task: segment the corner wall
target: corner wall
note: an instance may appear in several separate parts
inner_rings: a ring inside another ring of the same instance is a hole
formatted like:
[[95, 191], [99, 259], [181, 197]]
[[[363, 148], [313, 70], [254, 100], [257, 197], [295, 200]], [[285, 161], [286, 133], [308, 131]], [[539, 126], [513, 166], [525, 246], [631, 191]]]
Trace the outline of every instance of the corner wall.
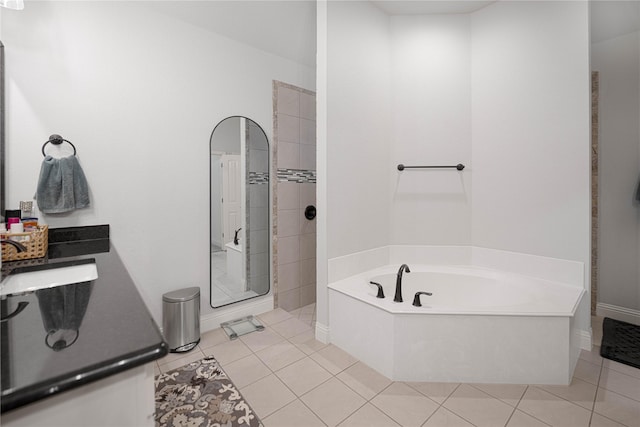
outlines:
[[[472, 175], [471, 152], [471, 40], [469, 15], [391, 16], [392, 82], [393, 113], [388, 120], [393, 120], [393, 135], [389, 143], [391, 155], [386, 167], [391, 177], [391, 216], [389, 225], [391, 244], [471, 245], [471, 179]], [[414, 165], [457, 165], [460, 162], [468, 167], [461, 172], [455, 169], [418, 169], [398, 171], [397, 164]]]
[[472, 123], [473, 135], [472, 164], [474, 184], [472, 225], [473, 245], [584, 262], [589, 266], [590, 210], [590, 113], [589, 33], [588, 6], [586, 2], [497, 2], [472, 15]]
[[[640, 129], [639, 125], [640, 111], [640, 32], [634, 32], [598, 41], [592, 45], [592, 69], [599, 74], [599, 163], [598, 186], [599, 221], [598, 228], [598, 303], [612, 309], [620, 308], [634, 310], [637, 323], [640, 312], [640, 217], [640, 203], [633, 201], [640, 174]], [[594, 16], [602, 24], [607, 21], [606, 16]], [[614, 2], [608, 6], [614, 8], [621, 6]]]
[[328, 259], [389, 244], [389, 186], [391, 138], [391, 98], [389, 24], [388, 16], [367, 1], [329, 2], [327, 22], [328, 27], [327, 48], [327, 134], [326, 138], [327, 158], [327, 231]]

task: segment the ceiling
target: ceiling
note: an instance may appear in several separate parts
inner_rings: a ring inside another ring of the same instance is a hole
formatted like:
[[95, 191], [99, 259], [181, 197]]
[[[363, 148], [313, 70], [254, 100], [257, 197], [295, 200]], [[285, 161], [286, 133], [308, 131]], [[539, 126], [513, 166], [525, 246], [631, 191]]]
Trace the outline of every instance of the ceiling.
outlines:
[[[165, 14], [206, 31], [210, 31], [310, 67], [315, 67], [316, 59], [316, 0], [174, 0], [172, 1], [150, 1], [137, 3], [143, 7], [152, 8], [156, 12]], [[390, 15], [445, 14], [461, 14], [474, 12], [495, 1], [477, 0], [466, 1], [458, 0], [397, 0], [375, 1], [371, 2], [384, 12]], [[331, 1], [353, 1], [351, 0], [328, 0]]]
[[495, 2], [495, 0], [490, 1], [482, 0], [461, 1], [455, 0], [395, 0], [377, 1], [371, 0], [375, 5], [383, 11], [390, 15], [406, 15], [429, 14], [464, 14], [474, 12], [490, 4]]
[[640, 2], [636, 1], [592, 1], [590, 4], [590, 15], [591, 21], [590, 34], [592, 43], [596, 43], [611, 39], [616, 37], [633, 33], [640, 30]]
[[[316, 0], [174, 0], [172, 1], [147, 1], [138, 3], [191, 25], [197, 26], [206, 31], [210, 31], [313, 68], [316, 60]], [[591, 1], [591, 38], [594, 43], [640, 30], [640, 1], [609, 1]], [[459, 14], [472, 13], [496, 1], [494, 0], [370, 0], [373, 4], [388, 15]], [[331, 2], [351, 0], [327, 0]]]
[[190, 24], [249, 45], [261, 50], [280, 56], [311, 67], [315, 67], [316, 55], [316, 2], [305, 0], [210, 0], [191, 1], [183, 0], [181, 1], [158, 1], [140, 2], [140, 4]]

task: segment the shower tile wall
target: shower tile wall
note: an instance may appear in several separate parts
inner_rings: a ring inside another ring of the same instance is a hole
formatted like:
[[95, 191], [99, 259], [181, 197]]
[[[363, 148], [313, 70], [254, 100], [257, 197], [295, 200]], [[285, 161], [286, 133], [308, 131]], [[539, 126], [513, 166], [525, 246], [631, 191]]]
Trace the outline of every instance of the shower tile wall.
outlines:
[[315, 93], [280, 82], [274, 82], [274, 134], [277, 170], [277, 178], [274, 207], [274, 234], [275, 252], [274, 262], [276, 298], [276, 305], [288, 311], [316, 302], [316, 221], [305, 219], [305, 208], [310, 205], [315, 206], [316, 185], [315, 180], [316, 172]]

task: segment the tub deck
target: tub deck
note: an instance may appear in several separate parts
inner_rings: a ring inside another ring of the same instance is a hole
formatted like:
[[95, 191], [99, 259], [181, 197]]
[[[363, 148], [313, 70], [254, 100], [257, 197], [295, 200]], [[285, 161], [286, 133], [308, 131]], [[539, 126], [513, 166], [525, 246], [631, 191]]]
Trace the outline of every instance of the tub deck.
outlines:
[[[397, 270], [397, 266], [386, 266], [329, 284], [329, 289], [339, 292], [391, 313], [402, 314], [470, 314], [525, 316], [573, 316], [584, 290], [575, 286], [482, 267], [468, 266], [431, 266], [417, 265], [412, 267], [411, 273], [404, 273], [402, 285], [403, 303], [394, 302], [395, 285]], [[415, 307], [411, 304], [417, 291], [429, 291], [434, 295], [421, 297], [423, 307]], [[368, 283], [372, 280], [382, 284], [386, 298], [382, 299], [376, 298], [378, 288]]]

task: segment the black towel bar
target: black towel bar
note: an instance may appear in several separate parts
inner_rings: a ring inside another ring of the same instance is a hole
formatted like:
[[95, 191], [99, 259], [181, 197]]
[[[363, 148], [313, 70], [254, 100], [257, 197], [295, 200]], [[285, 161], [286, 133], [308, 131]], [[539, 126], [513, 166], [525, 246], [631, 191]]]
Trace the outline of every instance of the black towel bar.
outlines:
[[466, 167], [462, 164], [443, 166], [407, 166], [402, 164], [398, 164], [397, 168], [399, 171], [403, 171], [405, 169], [413, 169], [434, 168], [454, 168], [460, 171], [462, 170]]
[[44, 157], [46, 157], [45, 148], [45, 146], [49, 143], [53, 144], [54, 145], [59, 145], [65, 142], [69, 143], [73, 149], [73, 154], [75, 157], [76, 153], [76, 147], [69, 141], [65, 139], [61, 136], [56, 134], [52, 134], [49, 138], [49, 140], [44, 143], [42, 147], [42, 153]]

